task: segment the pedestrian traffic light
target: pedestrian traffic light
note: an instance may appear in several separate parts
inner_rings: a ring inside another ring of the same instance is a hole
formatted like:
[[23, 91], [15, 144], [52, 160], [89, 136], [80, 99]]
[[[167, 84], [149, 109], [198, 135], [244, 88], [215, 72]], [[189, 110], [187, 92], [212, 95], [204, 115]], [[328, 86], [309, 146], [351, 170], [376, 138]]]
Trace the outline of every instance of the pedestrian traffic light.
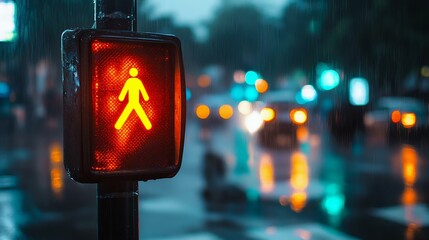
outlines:
[[174, 176], [180, 168], [183, 148], [186, 98], [183, 66], [181, 52], [180, 41], [172, 35], [148, 34], [132, 32], [88, 29], [84, 30], [66, 30], [62, 36], [62, 48], [64, 95], [64, 161], [67, 171], [72, 178], [80, 182], [100, 182], [110, 180], [147, 180]]

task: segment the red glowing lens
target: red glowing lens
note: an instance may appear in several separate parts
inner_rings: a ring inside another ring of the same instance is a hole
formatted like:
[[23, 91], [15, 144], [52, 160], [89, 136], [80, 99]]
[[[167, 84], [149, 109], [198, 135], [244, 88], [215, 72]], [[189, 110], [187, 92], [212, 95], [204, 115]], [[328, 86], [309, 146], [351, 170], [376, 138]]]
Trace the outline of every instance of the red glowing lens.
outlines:
[[146, 171], [164, 169], [175, 165], [175, 145], [174, 112], [175, 70], [175, 52], [172, 45], [149, 42], [142, 43], [138, 41], [126, 40], [104, 39], [100, 37], [92, 40], [90, 46], [89, 62], [92, 79], [91, 88], [91, 97], [93, 124], [91, 128], [92, 145], [90, 169], [95, 173], [112, 173], [142, 170]]

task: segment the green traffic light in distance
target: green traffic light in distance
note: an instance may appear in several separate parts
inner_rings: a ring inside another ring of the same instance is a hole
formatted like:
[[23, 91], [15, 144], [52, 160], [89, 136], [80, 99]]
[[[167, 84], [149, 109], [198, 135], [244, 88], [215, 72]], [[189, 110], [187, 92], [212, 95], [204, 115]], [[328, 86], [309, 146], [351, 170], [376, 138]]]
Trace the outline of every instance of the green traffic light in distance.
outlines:
[[255, 85], [255, 82], [260, 78], [258, 73], [254, 71], [248, 71], [247, 73], [246, 71], [245, 78], [245, 82], [249, 85]]
[[359, 106], [363, 106], [369, 103], [369, 88], [368, 81], [364, 78], [354, 78], [350, 80], [349, 89], [349, 100], [352, 105]]
[[7, 1], [0, 1], [0, 42], [10, 42], [15, 40], [17, 35], [16, 30], [15, 18], [16, 16], [16, 7], [15, 2], [5, 0]]
[[324, 70], [321, 74], [320, 78], [318, 80], [318, 87], [322, 90], [329, 90], [333, 89], [339, 85], [340, 81], [340, 77], [337, 71], [336, 71], [332, 69], [327, 69], [329, 70]]

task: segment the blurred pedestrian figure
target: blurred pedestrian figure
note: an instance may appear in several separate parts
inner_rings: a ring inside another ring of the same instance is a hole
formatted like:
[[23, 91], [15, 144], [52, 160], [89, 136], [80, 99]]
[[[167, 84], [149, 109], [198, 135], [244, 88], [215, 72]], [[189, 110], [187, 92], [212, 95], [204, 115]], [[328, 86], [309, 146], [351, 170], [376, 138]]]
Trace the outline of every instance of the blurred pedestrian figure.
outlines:
[[204, 159], [203, 167], [203, 171], [205, 182], [205, 189], [203, 190], [203, 194], [206, 199], [220, 200], [222, 196], [222, 188], [226, 185], [225, 182], [226, 168], [225, 163], [222, 157], [210, 149], [205, 152], [203, 159]]
[[215, 206], [221, 206], [225, 204], [237, 202], [241, 203], [246, 201], [246, 195], [244, 191], [239, 187], [235, 185], [228, 182], [226, 176], [227, 170], [226, 166], [225, 161], [221, 155], [216, 153], [212, 150], [209, 147], [204, 154], [203, 171], [205, 182], [205, 186], [203, 190], [203, 196], [205, 200], [209, 203], [215, 204]]

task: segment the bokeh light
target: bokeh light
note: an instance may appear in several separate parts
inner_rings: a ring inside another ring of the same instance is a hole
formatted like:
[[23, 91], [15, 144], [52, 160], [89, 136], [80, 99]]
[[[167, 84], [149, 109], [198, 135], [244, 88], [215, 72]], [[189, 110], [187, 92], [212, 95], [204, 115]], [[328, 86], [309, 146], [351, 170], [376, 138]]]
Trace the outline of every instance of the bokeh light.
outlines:
[[0, 1], [0, 14], [1, 18], [0, 31], [0, 42], [4, 42], [13, 41], [17, 36], [15, 20], [16, 14], [16, 6], [15, 2], [9, 1], [5, 1], [7, 2]]
[[209, 117], [210, 113], [210, 108], [208, 106], [204, 105], [199, 105], [196, 109], [196, 114], [198, 118], [203, 119], [207, 119]]
[[211, 77], [208, 75], [200, 75], [198, 79], [198, 86], [202, 88], [206, 88], [210, 86], [212, 81], [211, 82]]
[[252, 113], [245, 118], [245, 125], [248, 131], [252, 134], [259, 130], [263, 123], [263, 120], [261, 116], [258, 112], [254, 111]]
[[257, 100], [259, 96], [259, 94], [256, 90], [254, 86], [249, 86], [245, 88], [245, 93], [244, 91], [245, 99], [251, 102], [253, 102]]
[[317, 99], [317, 92], [313, 86], [311, 85], [306, 85], [302, 87], [301, 92], [301, 97], [305, 102], [309, 102], [314, 101]]
[[399, 123], [401, 120], [401, 112], [398, 110], [394, 110], [391, 114], [391, 121], [394, 123]]
[[233, 115], [233, 109], [230, 105], [224, 104], [226, 105], [222, 105], [219, 109], [219, 115], [221, 118], [226, 120], [231, 118]]
[[318, 80], [318, 87], [322, 90], [330, 90], [338, 86], [340, 82], [340, 77], [337, 71], [330, 69], [322, 72], [320, 77]]
[[265, 93], [268, 90], [269, 86], [267, 81], [263, 79], [258, 79], [258, 81], [257, 79], [255, 83], [255, 87], [257, 91], [257, 92], [261, 93]]
[[240, 70], [236, 70], [233, 75], [233, 78], [236, 83], [244, 83], [245, 79], [245, 72]]
[[307, 120], [307, 114], [306, 110], [302, 109], [295, 109], [290, 112], [290, 114], [291, 120], [296, 124], [304, 124]]
[[189, 101], [192, 97], [192, 93], [190, 89], [188, 88], [186, 88], [186, 100]]
[[249, 85], [254, 85], [257, 79], [259, 79], [259, 74], [254, 71], [248, 71], [247, 73], [246, 71], [245, 78], [245, 82]]
[[264, 121], [267, 122], [272, 121], [275, 117], [275, 110], [271, 108], [263, 108], [261, 111], [261, 115]]
[[231, 92], [231, 97], [236, 101], [240, 101], [244, 99], [244, 95], [245, 95], [243, 86], [239, 85], [234, 85], [231, 89], [230, 94]]
[[413, 127], [416, 123], [416, 115], [413, 113], [403, 113], [401, 117], [401, 122], [404, 127], [405, 128], [409, 128]]
[[238, 110], [241, 114], [246, 115], [250, 114], [252, 111], [252, 105], [249, 101], [243, 100], [245, 101], [241, 101], [238, 105]]
[[424, 77], [429, 77], [429, 66], [423, 66], [421, 69], [421, 75]]
[[363, 106], [369, 103], [369, 87], [368, 82], [366, 79], [362, 78], [354, 78], [350, 80], [349, 89], [349, 100], [352, 105], [359, 106]]

